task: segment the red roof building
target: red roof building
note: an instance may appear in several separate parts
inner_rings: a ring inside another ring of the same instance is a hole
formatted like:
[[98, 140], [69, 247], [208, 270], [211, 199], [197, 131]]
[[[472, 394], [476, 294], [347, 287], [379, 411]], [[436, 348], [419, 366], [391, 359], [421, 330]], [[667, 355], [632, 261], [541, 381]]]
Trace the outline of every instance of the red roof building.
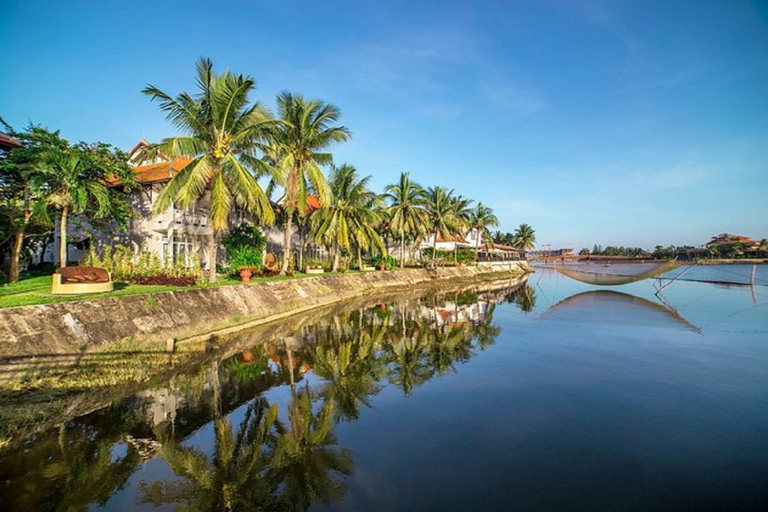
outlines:
[[0, 150], [9, 150], [22, 147], [22, 143], [17, 139], [3, 132], [0, 132]]
[[752, 238], [742, 235], [736, 235], [727, 233], [723, 233], [714, 237], [703, 246], [707, 247], [711, 247], [719, 245], [736, 244], [742, 244], [749, 245], [756, 244], [759, 242]]

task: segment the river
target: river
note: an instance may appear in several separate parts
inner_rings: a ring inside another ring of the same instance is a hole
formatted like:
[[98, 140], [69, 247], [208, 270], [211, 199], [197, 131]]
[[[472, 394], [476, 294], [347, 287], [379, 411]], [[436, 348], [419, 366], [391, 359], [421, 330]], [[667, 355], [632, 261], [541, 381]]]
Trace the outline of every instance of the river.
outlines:
[[653, 281], [598, 289], [541, 268], [523, 287], [447, 292], [348, 309], [278, 332], [259, 329], [243, 333], [226, 343], [244, 348], [228, 358], [213, 356], [199, 366], [130, 396], [115, 396], [111, 404], [0, 452], [0, 507], [4, 510], [439, 510], [767, 510], [768, 501], [768, 288], [676, 280], [657, 296]]

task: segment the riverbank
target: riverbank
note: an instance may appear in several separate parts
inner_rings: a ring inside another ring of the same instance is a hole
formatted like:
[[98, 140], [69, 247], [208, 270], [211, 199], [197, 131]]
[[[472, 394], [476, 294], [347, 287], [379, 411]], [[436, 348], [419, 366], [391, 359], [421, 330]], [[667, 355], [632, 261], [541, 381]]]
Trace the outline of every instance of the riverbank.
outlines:
[[265, 322], [325, 305], [384, 290], [430, 285], [442, 281], [471, 280], [489, 280], [522, 274], [524, 270], [510, 271], [478, 266], [433, 269], [412, 269], [384, 272], [345, 274], [261, 283], [175, 291], [115, 298], [8, 308], [0, 310], [0, 359], [55, 355], [76, 357], [84, 353], [119, 345], [124, 351], [150, 348], [163, 349], [169, 337], [182, 340], [227, 329], [243, 328], [258, 322]]
[[[302, 328], [326, 317], [357, 309], [365, 309], [387, 302], [412, 299], [433, 295], [443, 296], [467, 292], [486, 293], [501, 290], [514, 290], [525, 284], [528, 275], [519, 273], [480, 272], [468, 278], [437, 279], [404, 288], [398, 287], [377, 288], [374, 292], [346, 300], [338, 300], [300, 314], [265, 317], [257, 321], [238, 325], [238, 334], [233, 336], [235, 329], [218, 330], [215, 334], [193, 336], [180, 341], [175, 351], [167, 354], [163, 348], [149, 342], [140, 348], [136, 343], [118, 343], [80, 354], [40, 355], [29, 357], [6, 358], [0, 361], [0, 374], [4, 381], [0, 389], [0, 450], [10, 442], [22, 440], [38, 432], [59, 426], [74, 418], [106, 406], [116, 400], [191, 371], [210, 360], [223, 360], [236, 353], [277, 337], [293, 335]], [[327, 281], [328, 277], [317, 279]]]

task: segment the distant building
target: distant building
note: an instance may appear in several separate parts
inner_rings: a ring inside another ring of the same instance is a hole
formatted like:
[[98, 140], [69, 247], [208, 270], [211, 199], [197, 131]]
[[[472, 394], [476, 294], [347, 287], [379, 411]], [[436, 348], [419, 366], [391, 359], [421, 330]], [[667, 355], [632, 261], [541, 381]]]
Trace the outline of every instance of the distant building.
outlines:
[[704, 247], [709, 248], [721, 245], [740, 244], [750, 246], [759, 244], [759, 241], [743, 235], [738, 235], [727, 233], [723, 233], [713, 237], [710, 241], [704, 244]]

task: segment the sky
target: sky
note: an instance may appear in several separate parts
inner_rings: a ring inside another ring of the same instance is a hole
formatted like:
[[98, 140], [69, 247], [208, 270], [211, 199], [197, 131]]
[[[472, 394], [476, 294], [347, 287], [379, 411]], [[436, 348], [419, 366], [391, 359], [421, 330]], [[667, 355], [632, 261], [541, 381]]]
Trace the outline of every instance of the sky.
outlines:
[[722, 231], [768, 238], [768, 2], [752, 0], [566, 1], [312, 1], [272, 0], [228, 2], [164, 1], [141, 2], [3, 0], [0, 19], [0, 115], [17, 130], [31, 122], [59, 130], [69, 140], [104, 141], [128, 151], [142, 136], [153, 142], [177, 133], [142, 90], [149, 83], [169, 93], [194, 92], [195, 63], [202, 55], [211, 59], [216, 69], [251, 75], [258, 84], [252, 98], [274, 110], [276, 94], [285, 90], [334, 104], [342, 110], [341, 122], [354, 134], [350, 142], [332, 148], [335, 162], [353, 164], [378, 192], [406, 170], [422, 186], [442, 185], [493, 208], [505, 233], [525, 222], [535, 228], [538, 247], [556, 247], [700, 245]]

